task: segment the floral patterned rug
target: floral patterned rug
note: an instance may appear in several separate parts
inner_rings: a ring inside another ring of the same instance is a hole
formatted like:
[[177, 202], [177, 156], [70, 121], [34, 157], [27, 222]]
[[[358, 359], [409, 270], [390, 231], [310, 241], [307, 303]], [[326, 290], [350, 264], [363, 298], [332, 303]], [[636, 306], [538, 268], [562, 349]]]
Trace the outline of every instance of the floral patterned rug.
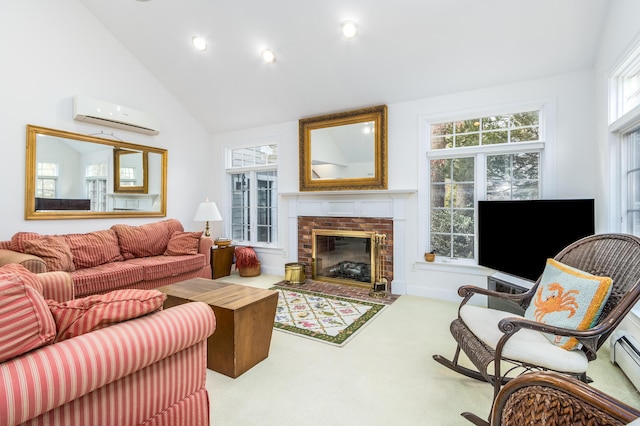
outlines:
[[332, 296], [314, 292], [275, 286], [270, 289], [278, 291], [278, 303], [275, 320], [274, 327], [279, 330], [307, 337], [338, 346], [343, 346], [369, 321], [385, 307], [385, 305], [342, 297]]

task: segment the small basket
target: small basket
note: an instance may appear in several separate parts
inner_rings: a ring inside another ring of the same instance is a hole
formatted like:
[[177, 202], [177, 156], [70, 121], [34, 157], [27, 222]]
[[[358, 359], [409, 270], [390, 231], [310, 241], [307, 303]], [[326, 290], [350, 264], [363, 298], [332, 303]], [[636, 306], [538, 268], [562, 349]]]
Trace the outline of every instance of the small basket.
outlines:
[[254, 267], [248, 267], [238, 268], [238, 272], [240, 276], [245, 277], [254, 277], [260, 275], [261, 271], [261, 265], [258, 261], [258, 265]]

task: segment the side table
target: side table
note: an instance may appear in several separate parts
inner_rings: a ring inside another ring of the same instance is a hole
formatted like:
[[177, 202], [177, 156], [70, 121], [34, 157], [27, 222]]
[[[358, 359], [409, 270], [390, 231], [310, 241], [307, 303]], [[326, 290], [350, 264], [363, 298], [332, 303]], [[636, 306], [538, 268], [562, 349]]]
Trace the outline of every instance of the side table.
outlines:
[[268, 357], [276, 311], [278, 296], [276, 291], [214, 281], [201, 278], [197, 278], [157, 288], [168, 296], [164, 304], [164, 309], [192, 301], [206, 302], [213, 310], [216, 316], [216, 331], [208, 339], [207, 367], [232, 378], [236, 378], [260, 362]]
[[230, 275], [233, 262], [233, 258], [235, 249], [235, 246], [230, 245], [223, 247], [211, 247], [211, 258], [212, 278], [215, 279]]

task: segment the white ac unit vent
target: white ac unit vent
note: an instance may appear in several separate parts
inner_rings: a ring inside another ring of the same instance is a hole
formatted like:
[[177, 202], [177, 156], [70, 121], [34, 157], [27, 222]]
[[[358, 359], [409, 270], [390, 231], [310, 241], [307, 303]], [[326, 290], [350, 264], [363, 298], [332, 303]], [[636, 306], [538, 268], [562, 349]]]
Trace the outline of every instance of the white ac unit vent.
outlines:
[[159, 135], [159, 126], [156, 118], [148, 113], [123, 106], [82, 96], [75, 96], [73, 118], [78, 121], [106, 126], [151, 135]]
[[636, 388], [640, 390], [640, 346], [636, 340], [630, 335], [618, 330], [617, 330], [610, 336], [610, 352], [611, 362], [618, 365]]

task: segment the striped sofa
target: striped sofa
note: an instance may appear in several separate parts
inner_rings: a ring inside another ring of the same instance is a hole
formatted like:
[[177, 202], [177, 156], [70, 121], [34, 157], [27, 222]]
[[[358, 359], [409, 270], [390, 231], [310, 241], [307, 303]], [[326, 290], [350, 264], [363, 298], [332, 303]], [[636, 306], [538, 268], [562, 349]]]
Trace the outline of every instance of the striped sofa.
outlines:
[[[118, 323], [53, 343], [47, 342], [25, 353], [14, 354], [0, 364], [0, 425], [91, 425], [112, 426], [147, 425], [179, 425], [202, 426], [209, 425], [209, 397], [205, 387], [207, 348], [207, 338], [215, 331], [216, 319], [210, 307], [200, 302], [194, 302], [162, 310], [156, 310], [143, 316]], [[38, 279], [41, 291], [19, 280], [11, 283], [9, 273], [0, 274], [0, 286], [4, 286], [0, 301], [0, 311], [4, 318], [16, 302], [7, 303], [7, 288], [26, 290], [41, 292], [40, 301], [55, 297], [60, 303], [73, 295], [73, 285], [68, 272], [51, 272], [33, 274], [24, 270]], [[0, 352], [13, 349], [6, 341], [4, 334], [0, 339]], [[32, 321], [25, 325], [25, 332], [35, 327]]]
[[8, 241], [0, 241], [0, 266], [11, 263], [18, 263], [35, 273], [50, 271], [65, 271], [70, 273], [73, 281], [75, 296], [80, 297], [126, 288], [151, 289], [196, 277], [211, 278], [210, 251], [213, 242], [210, 238], [202, 236], [202, 232], [185, 232], [181, 223], [175, 218], [138, 226], [133, 226], [122, 224], [114, 225], [110, 229], [81, 234], [52, 235], [46, 236], [31, 232], [18, 232]]

